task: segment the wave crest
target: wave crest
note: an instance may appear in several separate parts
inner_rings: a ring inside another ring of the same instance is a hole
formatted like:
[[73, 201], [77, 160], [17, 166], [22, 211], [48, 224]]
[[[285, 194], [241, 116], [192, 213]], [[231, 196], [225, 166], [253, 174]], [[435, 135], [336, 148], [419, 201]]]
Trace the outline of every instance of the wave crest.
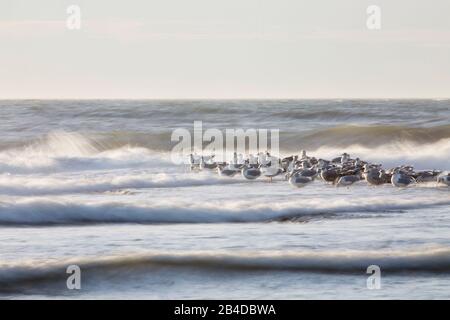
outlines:
[[[427, 169], [432, 168], [446, 170], [450, 169], [450, 125], [429, 127], [385, 126], [356, 126], [348, 125], [309, 131], [286, 131], [281, 128], [280, 135], [280, 151], [282, 155], [298, 154], [301, 149], [307, 150], [309, 154], [319, 157], [333, 158], [345, 151], [368, 161], [374, 161], [385, 164], [384, 158], [388, 159], [386, 165], [394, 166], [405, 164], [418, 165]], [[118, 131], [106, 133], [81, 133], [53, 132], [38, 140], [26, 143], [23, 147], [0, 149], [0, 172], [32, 172], [36, 170], [58, 171], [62, 168], [88, 169], [146, 165], [152, 157], [156, 157], [169, 159], [169, 153], [174, 145], [170, 140], [171, 131], [150, 133], [128, 132], [122, 132]]]
[[374, 147], [389, 144], [399, 144], [403, 143], [419, 145], [434, 143], [444, 139], [450, 139], [450, 125], [430, 127], [386, 126], [388, 125], [377, 126], [365, 126], [347, 125], [311, 131], [301, 134], [292, 133], [286, 134], [286, 145], [289, 146], [297, 139], [296, 143], [308, 148], [318, 148], [323, 146], [344, 147], [355, 145], [360, 145], [368, 147]]
[[0, 202], [0, 225], [24, 226], [31, 225], [65, 225], [111, 223], [138, 223], [151, 224], [192, 223], [246, 223], [280, 221], [298, 221], [311, 219], [317, 217], [325, 218], [336, 215], [344, 217], [348, 214], [359, 214], [367, 216], [373, 213], [383, 213], [392, 211], [405, 210], [437, 206], [445, 206], [450, 204], [450, 199], [435, 200], [417, 197], [413, 200], [397, 200], [393, 202], [386, 199], [372, 198], [366, 198], [364, 202], [345, 199], [324, 202], [311, 199], [311, 205], [301, 204], [294, 200], [281, 204], [262, 203], [257, 204], [243, 200], [230, 202], [210, 202], [197, 205], [188, 200], [182, 201], [171, 198], [143, 203], [116, 201], [94, 201], [90, 202], [64, 199], [56, 200], [37, 198], [30, 198], [23, 200], [16, 200], [9, 202]]
[[81, 268], [84, 274], [97, 272], [101, 274], [110, 271], [127, 271], [152, 273], [154, 267], [214, 270], [222, 272], [231, 271], [262, 271], [266, 270], [277, 271], [334, 273], [358, 273], [365, 275], [368, 267], [372, 265], [378, 265], [383, 272], [395, 273], [400, 272], [450, 272], [450, 249], [438, 247], [432, 248], [406, 248], [402, 250], [357, 251], [353, 250], [327, 251], [295, 251], [232, 252], [223, 251], [207, 252], [139, 252], [131, 254], [102, 257], [81, 257], [68, 259], [60, 262], [32, 261], [26, 261], [19, 264], [3, 264], [0, 268], [0, 283], [4, 289], [11, 290], [14, 285], [40, 281], [65, 280], [66, 276], [65, 271], [67, 266], [75, 264]]

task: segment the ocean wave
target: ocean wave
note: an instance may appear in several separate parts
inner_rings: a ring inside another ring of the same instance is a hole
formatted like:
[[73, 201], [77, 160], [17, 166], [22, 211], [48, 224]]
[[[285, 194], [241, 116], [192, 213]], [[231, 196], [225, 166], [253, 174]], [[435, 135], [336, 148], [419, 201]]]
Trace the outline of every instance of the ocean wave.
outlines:
[[[444, 125], [427, 127], [384, 125], [343, 125], [319, 129], [297, 130], [292, 126], [285, 128], [280, 128], [280, 144], [282, 148], [288, 149], [304, 147], [303, 148], [313, 149], [325, 146], [341, 148], [354, 145], [360, 145], [368, 147], [376, 147], [395, 143], [399, 144], [403, 143], [419, 145], [432, 144], [445, 139], [450, 139], [450, 125]], [[4, 145], [0, 145], [0, 151], [22, 151], [31, 154], [46, 154], [50, 156], [56, 156], [72, 157], [87, 156], [109, 150], [118, 149], [126, 146], [131, 147], [140, 147], [155, 151], [165, 152], [170, 151], [175, 144], [171, 142], [171, 130], [155, 132], [120, 131], [104, 132], [75, 132], [53, 131], [40, 138], [29, 141], [14, 142], [9, 141]], [[192, 124], [185, 129], [192, 130]], [[326, 111], [333, 113], [338, 111]]]
[[367, 268], [372, 265], [379, 266], [382, 272], [394, 273], [417, 272], [450, 272], [450, 249], [441, 247], [430, 247], [428, 248], [407, 248], [400, 250], [374, 250], [357, 251], [353, 250], [323, 251], [304, 250], [294, 251], [231, 252], [218, 250], [213, 252], [204, 251], [162, 252], [138, 252], [130, 254], [101, 257], [78, 257], [56, 262], [52, 261], [25, 261], [14, 264], [3, 263], [0, 267], [0, 290], [11, 290], [16, 286], [22, 284], [32, 284], [38, 281], [55, 281], [62, 280], [64, 284], [67, 277], [66, 268], [71, 265], [76, 265], [80, 267], [84, 275], [92, 276], [96, 273], [103, 276], [110, 271], [114, 271], [118, 274], [132, 271], [135, 276], [137, 272], [145, 272], [151, 276], [155, 273], [156, 269], [181, 268], [188, 270], [211, 270], [216, 272], [237, 271], [244, 272], [269, 270], [274, 271], [334, 273], [342, 274], [347, 273], [358, 273], [365, 276]]
[[0, 152], [0, 173], [26, 174], [37, 173], [50, 173], [70, 171], [89, 171], [94, 170], [146, 168], [156, 167], [160, 168], [167, 167], [173, 167], [170, 157], [167, 153], [155, 152], [147, 148], [127, 145], [120, 147], [108, 149], [105, 145], [101, 148], [95, 143], [89, 142], [89, 139], [84, 139], [82, 135], [74, 135], [70, 134], [58, 138], [59, 143], [53, 142], [49, 144], [35, 144], [25, 147], [14, 149], [10, 149]]
[[[143, 167], [154, 164], [170, 163], [170, 152], [175, 143], [170, 142], [170, 132], [146, 133], [120, 131], [108, 133], [53, 132], [24, 146], [4, 149], [0, 151], [0, 172], [23, 173], [105, 169], [114, 168]], [[298, 154], [301, 149], [307, 150], [311, 156], [332, 158], [346, 151], [367, 161], [376, 161], [384, 164], [384, 158], [394, 166], [407, 163], [415, 165], [416, 160], [421, 167], [441, 169], [445, 170], [450, 169], [450, 125], [430, 127], [380, 126], [341, 126], [309, 131], [280, 131], [280, 155]]]
[[135, 173], [117, 173], [101, 175], [86, 175], [68, 176], [38, 175], [34, 176], [12, 175], [0, 175], [0, 195], [30, 196], [45, 195], [55, 195], [79, 193], [95, 193], [112, 192], [125, 189], [169, 188], [175, 188], [230, 184], [245, 183], [245, 180], [224, 178], [219, 176], [206, 173], [177, 173], [173, 174], [167, 173], [153, 173], [137, 172]]
[[334, 146], [322, 146], [316, 149], [310, 150], [309, 154], [326, 159], [333, 158], [336, 154], [340, 154], [344, 151], [348, 153], [354, 158], [358, 157], [369, 162], [381, 164], [386, 168], [392, 168], [401, 165], [411, 165], [420, 170], [436, 169], [445, 171], [450, 169], [450, 139], [444, 139], [433, 143], [421, 145], [406, 142], [400, 143], [395, 142], [375, 147], [371, 147], [358, 144], [348, 146], [345, 148], [341, 148]]
[[352, 125], [347, 125], [309, 131], [303, 133], [289, 132], [291, 133], [280, 134], [281, 140], [280, 144], [286, 148], [289, 148], [293, 146], [314, 149], [322, 147], [331, 147], [342, 148], [354, 145], [358, 145], [368, 147], [373, 147], [396, 144], [417, 145], [417, 146], [435, 143], [446, 139], [450, 139], [450, 125], [446, 125], [430, 127], [389, 126], [385, 125], [362, 126]]
[[273, 112], [270, 116], [289, 119], [302, 120], [307, 120], [330, 121], [330, 122], [337, 121], [347, 120], [368, 119], [385, 119], [388, 115], [380, 115], [375, 112], [365, 111], [367, 112], [362, 111], [348, 110], [318, 110], [296, 109], [292, 109], [290, 110], [286, 110]]
[[180, 200], [169, 197], [165, 199], [153, 200], [147, 202], [125, 201], [90, 200], [34, 198], [27, 198], [0, 202], [0, 226], [40, 226], [90, 224], [120, 223], [165, 224], [184, 223], [188, 224], [201, 223], [245, 223], [299, 221], [306, 221], [316, 218], [329, 218], [338, 215], [342, 217], [352, 217], [352, 214], [358, 214], [363, 217], [375, 213], [383, 213], [450, 205], [450, 198], [436, 200], [416, 197], [412, 200], [400, 199], [391, 200], [383, 198], [374, 198], [366, 197], [364, 202], [346, 199], [332, 200], [308, 199], [309, 204], [292, 200], [281, 203], [255, 203], [244, 200], [224, 201], [207, 201], [200, 204], [186, 199]]

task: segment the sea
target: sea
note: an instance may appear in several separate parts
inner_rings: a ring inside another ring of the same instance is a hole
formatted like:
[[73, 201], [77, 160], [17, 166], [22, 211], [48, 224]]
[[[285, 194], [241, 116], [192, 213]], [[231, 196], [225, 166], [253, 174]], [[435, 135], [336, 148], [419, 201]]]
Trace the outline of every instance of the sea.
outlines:
[[187, 165], [174, 163], [170, 157], [174, 146], [171, 136], [175, 129], [192, 130], [194, 121], [202, 121], [203, 127], [224, 130], [231, 128], [279, 130], [281, 156], [297, 155], [302, 150], [317, 158], [330, 159], [347, 152], [350, 156], [390, 168], [401, 165], [412, 165], [418, 170], [450, 170], [450, 100], [0, 100], [0, 299], [450, 299], [450, 188], [431, 182], [397, 188], [391, 185], [371, 186], [362, 181], [348, 187], [340, 187], [317, 180], [303, 188], [293, 187], [280, 175], [271, 182], [264, 178], [249, 181], [238, 175], [232, 178], [221, 177], [214, 171], [192, 172]]

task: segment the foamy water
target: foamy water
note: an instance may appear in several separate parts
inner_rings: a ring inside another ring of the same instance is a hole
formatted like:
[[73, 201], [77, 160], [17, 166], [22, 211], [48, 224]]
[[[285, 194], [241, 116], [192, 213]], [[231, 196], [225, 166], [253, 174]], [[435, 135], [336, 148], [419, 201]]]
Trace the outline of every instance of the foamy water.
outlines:
[[[6, 101], [0, 102], [0, 276], [0, 296], [8, 298], [56, 298], [265, 298], [450, 298], [450, 190], [432, 182], [402, 189], [388, 185], [372, 187], [360, 182], [349, 188], [337, 188], [319, 181], [301, 189], [292, 188], [284, 179], [247, 181], [241, 177], [223, 178], [212, 172], [193, 173], [170, 162], [170, 133], [173, 128], [192, 128], [193, 120], [202, 120], [205, 128], [280, 128], [281, 153], [289, 155], [305, 147], [312, 156], [331, 158], [343, 152], [390, 167], [401, 164], [413, 164], [418, 169], [450, 169], [450, 101], [59, 101]], [[66, 266], [77, 263], [82, 269], [82, 290], [74, 292], [66, 288]], [[377, 264], [382, 270], [382, 289], [368, 291], [366, 267]]]

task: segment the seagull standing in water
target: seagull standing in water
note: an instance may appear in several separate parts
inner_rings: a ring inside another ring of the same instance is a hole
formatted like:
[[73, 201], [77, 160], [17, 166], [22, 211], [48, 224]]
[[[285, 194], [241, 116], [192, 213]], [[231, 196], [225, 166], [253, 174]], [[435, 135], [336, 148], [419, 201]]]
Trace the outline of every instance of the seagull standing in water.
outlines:
[[300, 168], [298, 169], [292, 170], [288, 175], [289, 183], [294, 186], [299, 187], [297, 188], [303, 187], [312, 182], [313, 182], [318, 175], [318, 171], [315, 167], [309, 168], [306, 161], [303, 161]]
[[328, 182], [335, 182], [339, 177], [339, 169], [335, 166], [328, 166], [326, 167], [321, 169], [320, 174], [321, 177], [323, 181]]
[[391, 182], [390, 181], [391, 177], [385, 173], [386, 172], [379, 167], [379, 166], [374, 167], [370, 167], [367, 163], [365, 166], [364, 164], [364, 177], [368, 184], [377, 186], [380, 185]]
[[313, 181], [314, 179], [310, 177], [304, 176], [302, 176], [300, 172], [294, 172], [289, 178], [289, 183], [294, 186], [300, 188], [305, 186]]
[[450, 186], [450, 172], [445, 172], [438, 176], [437, 180], [438, 184], [443, 184], [447, 186]]
[[242, 168], [241, 172], [243, 177], [249, 180], [254, 180], [261, 176], [261, 170], [259, 166], [258, 167], [248, 166], [250, 165], [246, 165]]
[[336, 185], [337, 187], [342, 186], [349, 186], [355, 183], [356, 182], [361, 181], [361, 174], [359, 173], [355, 173], [357, 174], [347, 175], [343, 176], [338, 179]]
[[408, 171], [405, 171], [404, 168], [400, 167], [395, 169], [394, 170], [391, 180], [392, 185], [396, 187], [406, 187], [410, 185], [411, 184], [416, 183], [416, 181], [413, 177], [408, 174]]
[[269, 157], [269, 161], [270, 165], [268, 166], [264, 166], [260, 167], [262, 175], [268, 178], [271, 183], [274, 177], [279, 175], [285, 171], [281, 168], [281, 160], [278, 159], [278, 162], [274, 157], [270, 156]]
[[196, 155], [192, 154], [189, 155], [189, 160], [190, 170], [192, 171], [196, 171], [200, 170], [201, 166], [201, 159], [199, 159]]
[[217, 168], [218, 174], [221, 176], [228, 177], [232, 177], [236, 175], [239, 171], [234, 165], [218, 165]]

